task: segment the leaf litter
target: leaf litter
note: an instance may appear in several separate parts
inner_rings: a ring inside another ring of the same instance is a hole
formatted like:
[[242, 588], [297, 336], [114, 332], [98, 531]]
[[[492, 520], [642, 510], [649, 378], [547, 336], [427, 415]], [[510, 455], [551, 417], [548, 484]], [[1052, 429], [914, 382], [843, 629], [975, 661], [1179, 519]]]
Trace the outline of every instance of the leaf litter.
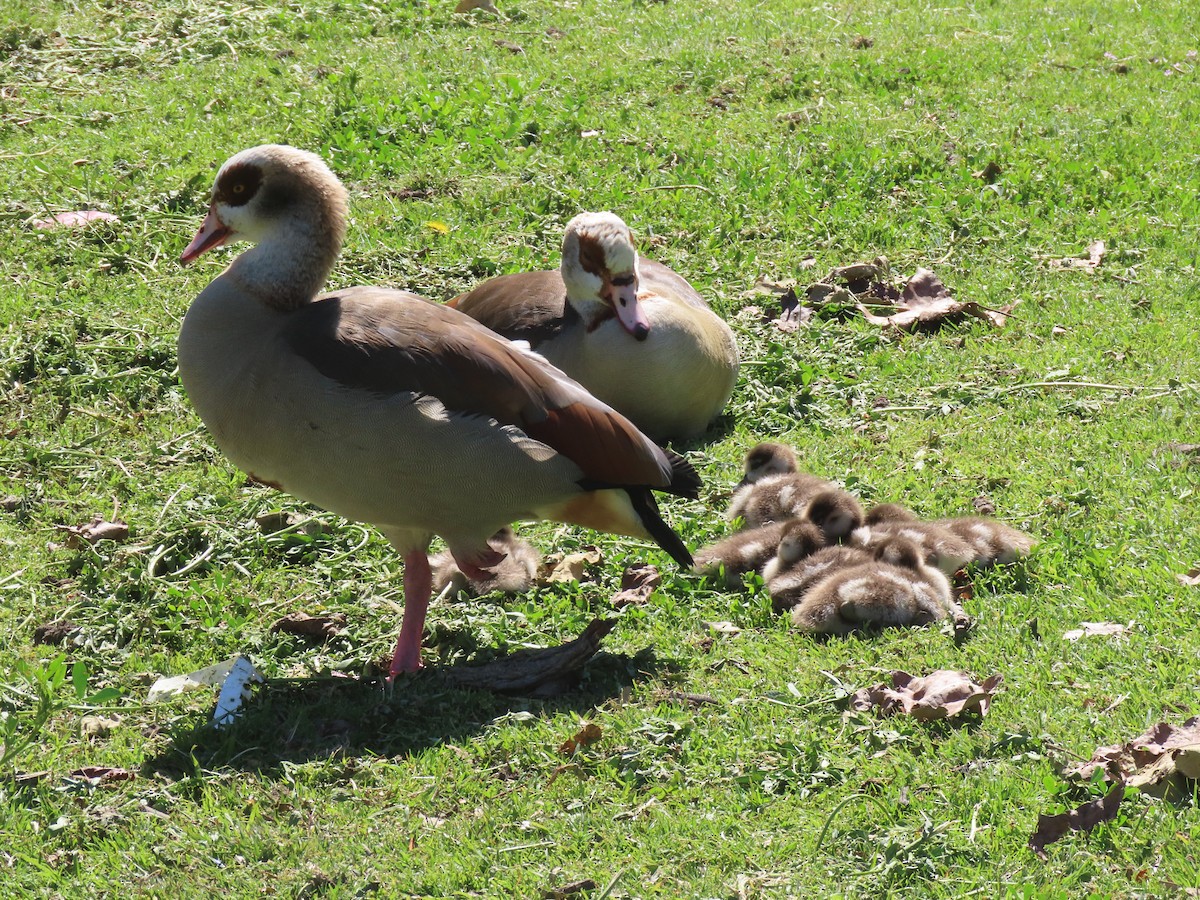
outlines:
[[778, 295], [778, 306], [767, 310], [762, 316], [782, 332], [791, 333], [810, 323], [815, 316], [836, 316], [857, 310], [867, 322], [881, 327], [905, 330], [936, 327], [948, 321], [958, 321], [966, 317], [981, 318], [998, 328], [1003, 327], [1018, 301], [996, 309], [985, 307], [973, 301], [956, 300], [949, 289], [931, 269], [921, 267], [903, 284], [893, 283], [886, 257], [877, 257], [872, 263], [861, 262], [834, 268], [821, 280], [808, 285], [802, 293], [797, 291], [794, 281], [775, 282], [760, 278], [751, 293]]
[[1194, 716], [1178, 726], [1163, 722], [1157, 723], [1135, 738], [1120, 744], [1099, 746], [1089, 760], [1066, 767], [1061, 774], [1070, 782], [1081, 783], [1100, 781], [1112, 785], [1104, 796], [1065, 813], [1051, 816], [1040, 815], [1036, 829], [1029, 841], [1029, 848], [1042, 859], [1046, 858], [1045, 846], [1058, 840], [1071, 831], [1088, 831], [1100, 824], [1115, 818], [1127, 788], [1135, 788], [1146, 794], [1173, 802], [1183, 802], [1195, 795], [1200, 774], [1200, 716]]
[[857, 691], [850, 699], [851, 708], [860, 712], [876, 708], [885, 715], [904, 714], [923, 721], [937, 720], [951, 718], [969, 710], [977, 711], [980, 716], [986, 716], [992, 698], [1003, 679], [1000, 674], [993, 675], [980, 684], [965, 673], [951, 670], [937, 670], [921, 678], [902, 671], [893, 671], [891, 687], [883, 683]]
[[661, 584], [662, 578], [656, 566], [639, 562], [628, 566], [623, 570], [619, 592], [612, 599], [613, 606], [618, 609], [632, 605], [645, 605], [654, 590]]

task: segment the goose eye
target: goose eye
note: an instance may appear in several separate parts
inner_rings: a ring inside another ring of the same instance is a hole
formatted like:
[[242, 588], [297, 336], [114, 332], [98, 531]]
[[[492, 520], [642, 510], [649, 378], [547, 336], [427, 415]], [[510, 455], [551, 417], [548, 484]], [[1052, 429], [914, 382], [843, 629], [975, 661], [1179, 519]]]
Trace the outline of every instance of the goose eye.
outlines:
[[241, 183], [237, 183], [232, 187], [232, 191], [235, 195], [239, 195], [245, 192], [246, 187], [245, 184]]

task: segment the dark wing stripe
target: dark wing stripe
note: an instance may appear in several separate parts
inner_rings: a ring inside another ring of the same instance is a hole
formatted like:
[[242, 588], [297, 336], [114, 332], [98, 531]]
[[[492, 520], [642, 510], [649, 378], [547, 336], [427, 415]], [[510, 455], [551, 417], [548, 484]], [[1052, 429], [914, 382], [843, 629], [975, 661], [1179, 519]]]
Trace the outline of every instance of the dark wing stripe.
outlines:
[[659, 546], [671, 555], [674, 560], [687, 570], [694, 566], [693, 558], [688, 548], [679, 537], [661, 517], [654, 498], [649, 489], [643, 488], [626, 488], [631, 503], [647, 531]]

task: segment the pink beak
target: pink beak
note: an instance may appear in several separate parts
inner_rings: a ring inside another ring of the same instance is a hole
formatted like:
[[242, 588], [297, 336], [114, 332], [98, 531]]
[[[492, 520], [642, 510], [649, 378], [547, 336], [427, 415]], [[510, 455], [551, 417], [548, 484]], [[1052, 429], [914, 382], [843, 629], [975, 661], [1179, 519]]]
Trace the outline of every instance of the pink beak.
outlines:
[[231, 233], [231, 229], [219, 221], [215, 206], [211, 206], [198, 232], [184, 251], [180, 259], [181, 264], [185, 265], [189, 264], [206, 252], [225, 243]]
[[635, 285], [612, 285], [613, 305], [620, 325], [638, 341], [644, 341], [648, 336], [650, 329], [650, 323], [637, 297], [637, 289]]

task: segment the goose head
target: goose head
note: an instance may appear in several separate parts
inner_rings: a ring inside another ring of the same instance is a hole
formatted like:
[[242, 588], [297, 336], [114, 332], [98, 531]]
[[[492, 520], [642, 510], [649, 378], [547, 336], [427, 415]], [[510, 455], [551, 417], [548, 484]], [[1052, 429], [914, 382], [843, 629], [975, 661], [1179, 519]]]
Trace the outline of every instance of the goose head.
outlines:
[[885, 503], [874, 506], [866, 515], [863, 524], [870, 525], [875, 525], [887, 522], [911, 522], [918, 521], [917, 516], [903, 506], [893, 503]]
[[568, 299], [584, 319], [589, 331], [611, 316], [615, 316], [621, 327], [638, 341], [644, 341], [649, 334], [650, 323], [638, 300], [638, 257], [630, 229], [620, 218], [611, 213], [580, 213], [568, 223], [563, 241], [561, 271]]
[[783, 529], [777, 549], [777, 556], [783, 568], [787, 568], [825, 546], [825, 538], [820, 529], [811, 523], [793, 519]]
[[765, 442], [757, 445], [747, 453], [744, 463], [745, 474], [738, 487], [754, 483], [770, 476], [794, 473], [797, 468], [795, 452], [781, 443]]
[[344, 186], [316, 154], [283, 145], [263, 145], [240, 152], [226, 161], [217, 173], [206, 218], [181, 257], [181, 264], [189, 264], [211, 249], [243, 239], [259, 245], [253, 257], [241, 267], [259, 276], [262, 288], [273, 295], [262, 299], [275, 305], [291, 306], [309, 300], [320, 289], [340, 250], [346, 229], [347, 197]]
[[896, 537], [883, 541], [875, 548], [874, 555], [877, 560], [903, 568], [921, 571], [924, 567], [926, 560], [923, 553], [916, 543], [906, 538]]

